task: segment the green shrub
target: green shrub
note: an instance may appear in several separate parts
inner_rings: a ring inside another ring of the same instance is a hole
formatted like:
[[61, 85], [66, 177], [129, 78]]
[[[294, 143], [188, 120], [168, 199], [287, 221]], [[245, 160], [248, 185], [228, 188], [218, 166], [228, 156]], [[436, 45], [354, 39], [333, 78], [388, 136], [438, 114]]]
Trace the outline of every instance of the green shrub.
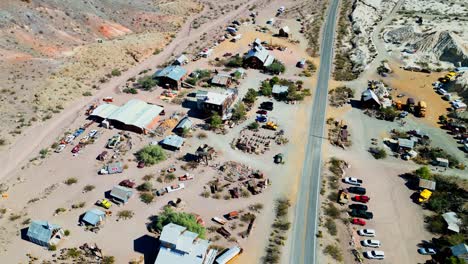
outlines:
[[259, 128], [259, 124], [257, 122], [253, 122], [248, 125], [248, 129], [253, 130], [257, 130]]
[[137, 187], [137, 190], [140, 191], [144, 192], [151, 191], [153, 187], [151, 183], [152, 182], [145, 182], [143, 183]]
[[63, 182], [67, 185], [72, 185], [77, 183], [78, 181], [78, 179], [74, 177], [71, 177], [67, 179]]
[[120, 76], [121, 75], [121, 71], [118, 69], [114, 69], [111, 71], [111, 75], [114, 76]]
[[246, 94], [243, 99], [243, 103], [244, 102], [247, 104], [252, 104], [256, 101], [258, 93], [254, 89], [250, 88], [249, 88]]
[[376, 159], [383, 159], [387, 157], [387, 155], [386, 151], [382, 148], [371, 148], [370, 153], [371, 151], [372, 156]]
[[115, 262], [115, 257], [113, 256], [104, 256], [102, 260], [102, 264], [114, 264]]
[[327, 245], [324, 250], [324, 253], [329, 255], [334, 259], [340, 262], [344, 261], [343, 260], [343, 256], [341, 251], [338, 246], [334, 245]]
[[65, 230], [64, 233], [65, 236], [70, 236], [71, 232], [69, 230]]
[[198, 223], [196, 217], [192, 214], [187, 213], [183, 212], [177, 212], [173, 211], [170, 207], [165, 207], [163, 212], [159, 215], [156, 218], [150, 225], [150, 227], [160, 232], [166, 224], [172, 223], [186, 227], [190, 231], [199, 234], [200, 238], [205, 238], [205, 234], [206, 230], [203, 226]]
[[335, 203], [330, 202], [325, 209], [325, 215], [329, 216], [333, 218], [338, 218], [340, 216], [340, 212], [338, 208], [333, 204]]
[[89, 192], [95, 189], [95, 186], [93, 185], [86, 185], [85, 187], [84, 185], [83, 192]]
[[336, 224], [333, 219], [329, 218], [327, 218], [325, 223], [325, 227], [327, 228], [329, 232], [332, 236], [336, 236], [337, 234], [337, 228]]
[[430, 170], [427, 166], [423, 166], [416, 170], [415, 170], [414, 174], [420, 178], [430, 180], [432, 179], [432, 174]]
[[121, 210], [123, 211], [119, 211], [117, 214], [118, 219], [122, 219], [127, 220], [125, 219], [130, 219], [134, 216], [134, 212], [130, 210]]
[[56, 251], [57, 250], [57, 246], [55, 245], [49, 245], [48, 249], [51, 251]]
[[246, 108], [245, 106], [241, 101], [234, 106], [232, 114], [232, 120], [236, 121], [245, 119], [246, 114]]
[[126, 88], [122, 90], [124, 93], [131, 94], [138, 94], [138, 91], [134, 88]]
[[165, 160], [166, 159], [166, 155], [164, 151], [160, 146], [156, 145], [149, 145], [138, 151], [136, 154], [139, 160], [145, 162], [146, 165], [153, 165]]
[[235, 55], [228, 60], [225, 65], [226, 67], [230, 67], [234, 68], [241, 67], [243, 64], [243, 59], [239, 55]]
[[211, 117], [209, 123], [212, 128], [216, 128], [215, 129], [220, 127], [222, 123], [222, 120], [220, 116], [216, 113], [214, 113]]
[[89, 91], [84, 92], [82, 95], [85, 96], [92, 96], [92, 93]]
[[140, 194], [140, 197], [141, 201], [147, 204], [151, 203], [154, 199], [154, 195], [152, 193], [148, 192], [144, 192]]
[[152, 88], [156, 86], [157, 85], [157, 81], [152, 78], [152, 76], [145, 76], [138, 79], [137, 82], [141, 88], [142, 89], [147, 91], [152, 90]]
[[285, 71], [285, 67], [283, 63], [277, 60], [276, 60], [266, 68], [269, 72], [275, 74], [284, 73]]

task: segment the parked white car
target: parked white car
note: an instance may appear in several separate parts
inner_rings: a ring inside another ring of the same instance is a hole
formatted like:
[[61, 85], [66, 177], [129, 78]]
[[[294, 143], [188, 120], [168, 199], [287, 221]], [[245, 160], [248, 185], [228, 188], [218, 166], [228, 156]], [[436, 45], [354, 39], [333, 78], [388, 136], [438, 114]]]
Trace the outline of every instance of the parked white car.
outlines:
[[447, 91], [441, 88], [440, 88], [436, 91], [440, 94], [443, 95], [447, 94]]
[[184, 183], [180, 183], [178, 184], [166, 187], [166, 189], [168, 193], [180, 190], [185, 188], [185, 184]]
[[366, 251], [368, 252], [364, 252], [364, 256], [365, 256], [370, 259], [384, 259], [385, 257], [384, 251]]
[[436, 254], [436, 250], [432, 248], [419, 248], [418, 251], [419, 254], [426, 255], [434, 255]]
[[358, 230], [358, 232], [357, 232], [360, 236], [375, 237], [376, 233], [375, 230], [371, 229], [360, 229], [362, 230]]
[[380, 248], [379, 247], [381, 246], [381, 242], [378, 240], [364, 240], [360, 242], [362, 243], [361, 244], [366, 247]]
[[344, 182], [351, 185], [360, 186], [363, 182], [362, 180], [352, 177], [346, 177], [345, 179], [344, 177]]
[[56, 153], [59, 153], [63, 151], [63, 149], [67, 146], [64, 144], [60, 144], [55, 150]]
[[89, 138], [92, 138], [96, 135], [98, 131], [96, 130], [91, 130], [88, 134]]

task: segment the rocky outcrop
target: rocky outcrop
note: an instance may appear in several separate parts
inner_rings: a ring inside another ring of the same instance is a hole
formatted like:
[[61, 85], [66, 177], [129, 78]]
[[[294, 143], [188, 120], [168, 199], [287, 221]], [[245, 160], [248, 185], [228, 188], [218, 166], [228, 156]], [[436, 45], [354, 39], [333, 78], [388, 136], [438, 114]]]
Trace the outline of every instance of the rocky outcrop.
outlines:
[[464, 66], [468, 66], [468, 53], [463, 47], [461, 41], [455, 33], [446, 31], [438, 32], [437, 31], [425, 34], [415, 41], [413, 45], [417, 53], [426, 54], [436, 60], [444, 61], [452, 63], [456, 65], [459, 63]]
[[350, 52], [350, 58], [353, 64], [353, 72], [362, 72], [368, 63], [369, 64], [376, 56], [376, 50], [372, 41], [371, 36], [376, 26], [382, 19], [382, 17], [389, 13], [394, 6], [397, 0], [356, 0], [353, 5], [353, 10], [350, 16], [352, 23], [352, 28], [354, 35], [350, 40], [354, 48]]

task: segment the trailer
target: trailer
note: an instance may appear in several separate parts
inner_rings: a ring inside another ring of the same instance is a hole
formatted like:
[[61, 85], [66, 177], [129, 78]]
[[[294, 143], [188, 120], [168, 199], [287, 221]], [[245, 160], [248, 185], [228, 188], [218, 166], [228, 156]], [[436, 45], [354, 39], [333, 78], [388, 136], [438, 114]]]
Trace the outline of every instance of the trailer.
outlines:
[[218, 217], [213, 217], [212, 220], [217, 223], [221, 225], [223, 225], [227, 223], [226, 221]]
[[228, 263], [241, 254], [243, 250], [238, 246], [235, 246], [230, 248], [218, 257], [215, 261], [216, 264], [224, 264]]

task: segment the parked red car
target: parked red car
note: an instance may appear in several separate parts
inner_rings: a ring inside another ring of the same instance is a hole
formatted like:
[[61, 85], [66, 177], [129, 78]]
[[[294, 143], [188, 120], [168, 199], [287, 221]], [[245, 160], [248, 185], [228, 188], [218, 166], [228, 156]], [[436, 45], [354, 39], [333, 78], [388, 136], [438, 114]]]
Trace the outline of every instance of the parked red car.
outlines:
[[80, 151], [81, 145], [77, 144], [79, 145], [77, 145], [73, 148], [71, 152], [74, 153], [78, 153]]
[[139, 161], [137, 167], [140, 168], [144, 168], [145, 166], [145, 162], [143, 161]]
[[356, 195], [358, 196], [354, 196], [353, 199], [354, 201], [358, 202], [365, 203], [369, 202], [370, 198], [368, 196], [362, 195]]
[[352, 224], [358, 225], [365, 226], [366, 224], [365, 220], [358, 218], [353, 218], [352, 220]]
[[265, 110], [259, 110], [258, 109], [257, 114], [263, 115], [267, 115], [269, 113]]
[[135, 186], [135, 182], [131, 180], [127, 180], [129, 179], [125, 180], [124, 180], [119, 183], [119, 185], [124, 187], [133, 188]]

